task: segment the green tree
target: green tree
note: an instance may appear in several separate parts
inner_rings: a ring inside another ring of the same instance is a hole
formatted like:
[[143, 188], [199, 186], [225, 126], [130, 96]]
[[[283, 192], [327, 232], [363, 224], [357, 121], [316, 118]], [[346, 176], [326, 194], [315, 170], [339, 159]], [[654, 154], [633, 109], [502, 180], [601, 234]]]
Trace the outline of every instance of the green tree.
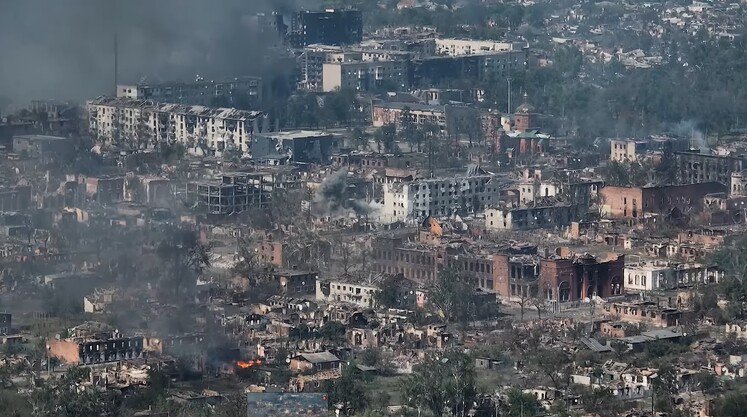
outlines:
[[624, 411], [624, 405], [621, 401], [610, 389], [601, 387], [585, 389], [582, 394], [582, 403], [587, 413], [596, 414], [602, 417], [613, 417]]
[[716, 415], [724, 417], [747, 417], [747, 396], [740, 392], [732, 392], [724, 397], [721, 401]]
[[374, 135], [374, 140], [376, 141], [379, 152], [398, 153], [398, 149], [395, 141], [396, 139], [396, 131], [397, 133], [396, 125], [392, 123], [393, 124], [387, 124], [377, 129]]
[[210, 265], [209, 248], [199, 242], [197, 231], [173, 226], [169, 226], [165, 231], [164, 238], [158, 246], [156, 252], [163, 265], [162, 278], [162, 288], [179, 298], [184, 290], [189, 290], [196, 285], [196, 280], [202, 273], [204, 269]]
[[523, 392], [517, 389], [513, 389], [508, 394], [508, 398], [506, 414], [511, 417], [531, 417], [539, 415], [540, 405], [535, 396], [531, 394]]
[[336, 380], [326, 382], [324, 391], [328, 393], [328, 400], [330, 405], [334, 407], [341, 407], [343, 415], [351, 415], [358, 411], [364, 410], [368, 403], [362, 374], [354, 365], [349, 365], [344, 369], [340, 378]]
[[721, 293], [729, 302], [729, 309], [737, 318], [741, 319], [745, 317], [745, 308], [747, 305], [747, 233], [738, 235], [727, 237], [719, 249], [712, 253], [708, 260], [710, 264], [714, 265], [720, 268], [724, 271], [724, 278], [720, 280], [719, 287]]
[[557, 389], [563, 389], [567, 388], [570, 382], [570, 377], [573, 370], [572, 359], [568, 354], [562, 351], [539, 348], [529, 358], [529, 366], [537, 373], [545, 376], [550, 379], [553, 385]]
[[396, 275], [389, 275], [379, 284], [379, 291], [374, 296], [377, 306], [387, 308], [395, 308], [403, 305], [403, 300], [400, 299], [402, 291], [400, 282], [401, 278]]
[[475, 310], [473, 277], [469, 274], [452, 267], [443, 269], [439, 272], [435, 283], [429, 293], [428, 301], [431, 307], [447, 322], [458, 320], [461, 321], [467, 321], [475, 317]]
[[475, 384], [475, 373], [473, 359], [462, 352], [454, 350], [447, 350], [442, 355], [432, 354], [428, 355], [422, 363], [414, 367], [413, 372], [403, 383], [404, 396], [408, 404], [420, 410], [428, 410], [435, 416], [441, 416], [444, 409], [448, 409], [452, 415], [461, 415], [466, 413], [473, 403], [476, 395]]
[[324, 339], [332, 341], [339, 341], [344, 340], [345, 336], [346, 329], [344, 325], [338, 322], [331, 320], [327, 322], [320, 328], [319, 333]]

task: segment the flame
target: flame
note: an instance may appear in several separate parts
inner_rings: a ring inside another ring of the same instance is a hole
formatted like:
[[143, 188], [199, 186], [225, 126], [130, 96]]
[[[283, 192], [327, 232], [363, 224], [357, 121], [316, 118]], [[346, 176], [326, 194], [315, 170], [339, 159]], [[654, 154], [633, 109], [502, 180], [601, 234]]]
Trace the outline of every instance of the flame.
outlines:
[[236, 361], [236, 365], [241, 368], [244, 369], [249, 368], [255, 365], [259, 365], [261, 364], [261, 360], [257, 359], [256, 360], [240, 361]]

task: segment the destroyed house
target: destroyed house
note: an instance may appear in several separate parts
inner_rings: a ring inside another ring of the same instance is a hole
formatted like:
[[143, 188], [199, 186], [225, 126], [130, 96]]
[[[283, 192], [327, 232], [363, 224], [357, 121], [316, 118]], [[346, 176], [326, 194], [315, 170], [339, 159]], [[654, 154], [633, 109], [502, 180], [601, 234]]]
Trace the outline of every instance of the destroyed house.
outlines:
[[653, 302], [649, 302], [627, 303], [621, 302], [619, 303], [609, 303], [604, 305], [604, 310], [609, 314], [617, 316], [622, 322], [637, 323], [643, 323], [651, 326], [660, 327], [669, 327], [683, 325], [691, 321], [694, 316], [692, 312], [668, 307], [663, 307]]
[[290, 359], [290, 369], [295, 372], [314, 371], [322, 371], [341, 368], [343, 362], [336, 356], [327, 350], [323, 352], [313, 353], [302, 353], [295, 356]]

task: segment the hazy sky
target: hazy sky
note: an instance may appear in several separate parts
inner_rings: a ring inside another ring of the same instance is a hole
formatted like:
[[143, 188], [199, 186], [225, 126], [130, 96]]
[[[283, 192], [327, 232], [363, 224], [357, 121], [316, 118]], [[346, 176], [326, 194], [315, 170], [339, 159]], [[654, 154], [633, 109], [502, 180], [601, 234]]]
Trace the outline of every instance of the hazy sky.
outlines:
[[307, 9], [310, 2], [302, 0], [0, 0], [0, 97], [5, 96], [21, 106], [32, 99], [81, 99], [114, 92], [113, 54], [114, 34], [118, 33], [120, 82], [135, 82], [144, 76], [159, 80], [192, 79], [198, 74], [214, 78], [251, 75], [262, 62], [262, 53], [269, 42], [258, 34], [249, 16], [276, 8], [291, 10], [297, 2]]

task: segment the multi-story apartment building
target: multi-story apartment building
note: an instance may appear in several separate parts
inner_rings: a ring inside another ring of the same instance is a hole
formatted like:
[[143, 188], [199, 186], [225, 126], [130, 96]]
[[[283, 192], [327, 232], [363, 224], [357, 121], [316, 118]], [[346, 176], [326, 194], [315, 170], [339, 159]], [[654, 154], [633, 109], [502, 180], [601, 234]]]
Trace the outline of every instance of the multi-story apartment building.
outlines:
[[393, 123], [399, 129], [409, 116], [411, 123], [420, 126], [431, 124], [437, 126], [443, 132], [453, 135], [460, 133], [467, 133], [480, 128], [480, 120], [478, 111], [473, 107], [457, 105], [430, 105], [415, 103], [382, 102], [372, 104], [372, 123], [374, 127], [379, 127]]
[[488, 40], [456, 39], [452, 38], [440, 38], [435, 40], [437, 55], [459, 56], [464, 55], [471, 55], [489, 52], [500, 52], [516, 50], [522, 50], [525, 45], [507, 42], [499, 42]]
[[297, 60], [299, 76], [298, 87], [306, 90], [330, 92], [340, 88], [350, 88], [363, 91], [385, 86], [403, 88], [408, 84], [408, 61], [411, 54], [407, 52], [399, 51], [368, 49], [350, 49], [329, 45], [314, 44], [306, 47]]
[[259, 131], [259, 120], [263, 117], [263, 112], [238, 110], [230, 108], [216, 108], [175, 104], [157, 103], [145, 100], [126, 98], [101, 97], [87, 102], [90, 129], [92, 134], [102, 140], [110, 142], [128, 144], [134, 147], [144, 147], [158, 142], [179, 143], [191, 148], [198, 146], [213, 151], [234, 148], [246, 154], [250, 151], [252, 134]]
[[404, 89], [407, 85], [407, 69], [406, 62], [401, 60], [393, 60], [389, 61], [361, 61], [330, 63], [323, 64], [323, 82], [322, 91], [329, 92], [343, 88], [347, 88], [362, 91], [366, 91], [381, 87], [387, 87], [399, 89]]
[[496, 175], [488, 173], [477, 166], [471, 166], [465, 175], [446, 178], [423, 179], [410, 182], [384, 184], [384, 205], [381, 211], [381, 220], [385, 222], [405, 221], [430, 216], [448, 216], [454, 214], [467, 215], [481, 212], [486, 207], [498, 202], [501, 190], [502, 183]]
[[430, 87], [443, 81], [458, 79], [481, 80], [488, 79], [495, 76], [503, 76], [513, 73], [517, 73], [533, 65], [528, 49], [522, 50], [514, 50], [483, 52], [472, 54], [452, 55], [428, 57], [413, 60], [410, 75], [410, 87]]
[[258, 106], [261, 102], [262, 86], [262, 78], [252, 76], [246, 76], [223, 81], [218, 81], [199, 79], [193, 82], [172, 82], [152, 84], [142, 83], [131, 85], [117, 85], [117, 97], [145, 100], [149, 100], [157, 102], [210, 106], [223, 105], [232, 105], [239, 102], [243, 103], [247, 101]]
[[298, 48], [313, 44], [346, 45], [362, 42], [363, 29], [362, 14], [359, 10], [345, 10], [327, 9], [323, 11], [301, 11], [291, 16], [291, 30], [288, 36], [291, 46]]

